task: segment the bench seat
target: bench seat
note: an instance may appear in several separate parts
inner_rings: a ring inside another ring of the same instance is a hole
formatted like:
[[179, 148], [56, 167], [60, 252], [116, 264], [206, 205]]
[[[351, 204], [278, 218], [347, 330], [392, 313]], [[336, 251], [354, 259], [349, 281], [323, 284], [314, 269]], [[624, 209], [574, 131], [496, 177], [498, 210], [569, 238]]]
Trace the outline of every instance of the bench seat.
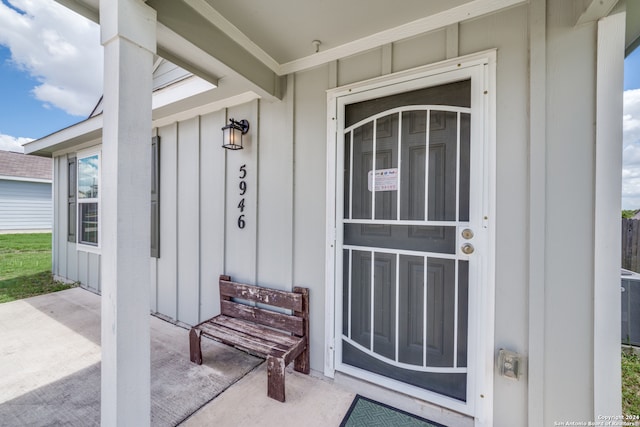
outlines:
[[[294, 360], [294, 370], [309, 374], [308, 326], [308, 288], [295, 287], [293, 292], [284, 291], [236, 283], [232, 282], [229, 276], [221, 276], [219, 286], [220, 292], [221, 314], [205, 321], [193, 327], [190, 332], [190, 354], [191, 362], [202, 364], [201, 336], [205, 336], [217, 341], [234, 347], [267, 360], [268, 382], [268, 396], [282, 402], [285, 400], [284, 373], [286, 366]], [[289, 314], [268, 308], [267, 306], [287, 309], [293, 313]], [[261, 303], [259, 307], [247, 303]]]
[[286, 366], [306, 348], [306, 340], [302, 337], [297, 337], [263, 327], [247, 321], [222, 315], [213, 318], [199, 325], [203, 335], [225, 344], [230, 345], [254, 355], [264, 358], [270, 356], [284, 359]]

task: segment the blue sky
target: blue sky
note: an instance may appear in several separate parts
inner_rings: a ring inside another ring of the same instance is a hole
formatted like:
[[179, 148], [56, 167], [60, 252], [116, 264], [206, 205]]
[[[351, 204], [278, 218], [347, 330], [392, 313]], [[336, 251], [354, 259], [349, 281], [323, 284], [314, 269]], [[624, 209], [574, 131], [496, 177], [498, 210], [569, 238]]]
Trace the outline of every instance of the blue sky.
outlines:
[[636, 89], [640, 88], [640, 48], [638, 48], [630, 55], [625, 59], [625, 71], [624, 86], [624, 90]]
[[10, 135], [36, 139], [47, 135], [77, 122], [84, 117], [70, 115], [63, 110], [43, 101], [36, 99], [31, 90], [39, 83], [26, 72], [17, 68], [10, 60], [11, 56], [8, 48], [0, 45], [0, 76], [2, 99], [0, 99], [0, 133]]
[[0, 149], [16, 151], [21, 151], [23, 142], [42, 137], [85, 119], [90, 113], [102, 94], [102, 48], [99, 42], [99, 27], [52, 0], [0, 0]]

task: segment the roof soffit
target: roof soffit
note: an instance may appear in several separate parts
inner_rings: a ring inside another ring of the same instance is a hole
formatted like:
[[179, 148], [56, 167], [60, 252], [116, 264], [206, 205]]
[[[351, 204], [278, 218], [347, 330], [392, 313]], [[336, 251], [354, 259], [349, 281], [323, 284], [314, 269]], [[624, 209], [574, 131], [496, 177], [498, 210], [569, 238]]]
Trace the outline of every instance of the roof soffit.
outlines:
[[[280, 76], [344, 57], [369, 49], [519, 4], [524, 4], [528, 0], [404, 0], [400, 3], [386, 0], [327, 0], [311, 2], [307, 0], [271, 0], [267, 2], [260, 0], [147, 0], [146, 4], [156, 9], [158, 22], [158, 53], [176, 64], [213, 82], [234, 72], [244, 77], [265, 94], [278, 96]], [[97, 22], [99, 0], [55, 0], [60, 3]], [[320, 52], [316, 53], [312, 42], [315, 38], [321, 41]], [[202, 59], [201, 55], [207, 55], [214, 59]]]

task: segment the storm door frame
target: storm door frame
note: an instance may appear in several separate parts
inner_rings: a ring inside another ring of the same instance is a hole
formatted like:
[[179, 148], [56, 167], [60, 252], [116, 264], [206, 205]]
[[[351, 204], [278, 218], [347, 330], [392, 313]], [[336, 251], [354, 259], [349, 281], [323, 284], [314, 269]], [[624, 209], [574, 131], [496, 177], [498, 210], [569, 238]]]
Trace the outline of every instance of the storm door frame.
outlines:
[[[327, 91], [327, 223], [326, 234], [325, 357], [324, 374], [333, 378], [338, 371], [426, 401], [474, 417], [477, 425], [490, 425], [493, 412], [493, 374], [495, 291], [495, 204], [496, 159], [495, 148], [496, 50], [490, 50], [354, 84]], [[344, 153], [340, 152], [339, 138], [343, 138], [345, 105], [422, 88], [440, 85], [471, 78], [472, 84], [472, 115], [480, 115], [471, 139], [483, 138], [482, 165], [483, 177], [481, 201], [482, 207], [482, 257], [479, 263], [479, 281], [483, 284], [474, 295], [475, 305], [469, 309], [469, 340], [467, 398], [464, 402], [406, 384], [399, 386], [396, 381], [385, 381], [375, 374], [370, 376], [366, 372], [340, 363], [342, 313], [337, 308], [341, 301], [342, 270], [341, 258], [338, 253], [343, 247], [343, 232], [338, 215], [343, 213], [342, 173], [337, 173], [337, 165], [343, 164]], [[482, 135], [477, 135], [478, 127], [482, 130]]]

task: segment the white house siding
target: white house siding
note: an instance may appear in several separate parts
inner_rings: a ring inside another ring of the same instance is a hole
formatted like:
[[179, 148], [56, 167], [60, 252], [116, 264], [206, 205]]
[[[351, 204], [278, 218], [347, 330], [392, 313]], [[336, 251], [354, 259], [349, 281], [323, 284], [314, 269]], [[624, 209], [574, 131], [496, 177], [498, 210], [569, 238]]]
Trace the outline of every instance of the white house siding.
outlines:
[[[497, 48], [496, 131], [496, 182], [497, 205], [495, 307], [495, 349], [503, 348], [528, 355], [528, 225], [528, 122], [528, 7], [519, 7], [460, 25], [460, 54], [464, 55], [492, 47]], [[527, 426], [527, 381], [514, 381], [495, 374], [494, 381], [494, 426], [514, 425]]]
[[[152, 260], [152, 310], [180, 323], [194, 324], [218, 312], [217, 277], [221, 272], [241, 281], [288, 289], [297, 284], [311, 288], [311, 368], [323, 372], [325, 348], [326, 138], [327, 116], [327, 89], [487, 49], [497, 49], [496, 126], [496, 214], [495, 349], [504, 348], [529, 355], [529, 231], [530, 145], [542, 142], [529, 140], [529, 4], [388, 45], [288, 76], [283, 102], [254, 101], [153, 129], [161, 139], [160, 258]], [[593, 271], [587, 267], [593, 259], [593, 230], [594, 134], [592, 125], [595, 117], [595, 23], [576, 28], [573, 2], [547, 2], [547, 130], [547, 178], [545, 247], [544, 362], [532, 374], [542, 379], [545, 426], [556, 420], [592, 419], [593, 387], [574, 388], [572, 384], [593, 384]], [[54, 272], [99, 292], [99, 255], [81, 252], [66, 241], [66, 155], [56, 156], [56, 224]], [[493, 422], [495, 426], [528, 425], [528, 373], [523, 380], [514, 381], [495, 375], [493, 393], [494, 407]], [[221, 130], [229, 117], [251, 121], [245, 150], [232, 152], [220, 148]], [[240, 166], [246, 164], [245, 229], [238, 229]], [[457, 46], [448, 39], [457, 33]]]
[[51, 183], [47, 182], [36, 182], [17, 180], [0, 179], [0, 230], [7, 231], [16, 230], [50, 230], [52, 226], [52, 208], [53, 204], [52, 200]]

